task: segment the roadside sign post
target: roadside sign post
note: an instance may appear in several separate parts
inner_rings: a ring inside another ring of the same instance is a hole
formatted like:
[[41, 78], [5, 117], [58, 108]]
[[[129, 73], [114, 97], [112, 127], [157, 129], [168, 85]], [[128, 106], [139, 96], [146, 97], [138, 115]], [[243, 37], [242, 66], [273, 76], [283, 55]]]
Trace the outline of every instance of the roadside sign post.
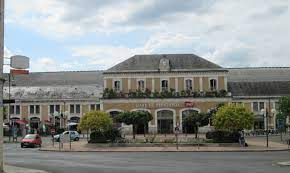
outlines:
[[71, 151], [71, 132], [69, 132], [69, 137], [70, 149]]
[[180, 131], [179, 126], [178, 124], [175, 128], [175, 132], [176, 142], [176, 147], [177, 151], [179, 149], [178, 146], [179, 148], [178, 143], [178, 135]]
[[55, 129], [53, 128], [51, 130], [52, 140], [53, 148], [54, 146], [54, 139]]

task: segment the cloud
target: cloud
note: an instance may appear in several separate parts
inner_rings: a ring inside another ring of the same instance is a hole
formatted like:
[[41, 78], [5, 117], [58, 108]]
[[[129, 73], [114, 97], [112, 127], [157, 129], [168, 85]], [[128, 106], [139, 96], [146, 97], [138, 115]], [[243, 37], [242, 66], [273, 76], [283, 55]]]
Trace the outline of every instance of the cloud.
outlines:
[[[255, 66], [290, 66], [289, 55], [290, 36], [290, 28], [288, 6], [288, 2], [284, 0], [258, 0], [254, 1], [250, 0], [239, 1], [225, 0], [205, 0], [201, 1], [193, 0], [142, 0], [138, 1], [128, 0], [120, 1], [106, 0], [52, 0], [48, 1], [32, 0], [26, 0], [25, 4], [20, 0], [8, 0], [7, 5], [7, 22], [23, 26], [40, 33], [49, 38], [58, 40], [63, 39], [70, 41], [72, 37], [81, 40], [83, 36], [106, 33], [111, 40], [115, 40], [115, 36], [124, 33], [129, 35], [135, 31], [151, 35], [138, 45], [133, 42], [139, 39], [140, 35], [121, 44], [107, 43], [103, 45], [82, 40], [84, 44], [75, 45], [71, 48], [72, 56], [77, 57], [91, 67], [107, 68], [135, 54], [162, 53], [193, 53], [204, 57], [214, 62], [226, 67]], [[68, 63], [67, 67], [73, 65], [80, 68], [86, 67], [75, 63]]]

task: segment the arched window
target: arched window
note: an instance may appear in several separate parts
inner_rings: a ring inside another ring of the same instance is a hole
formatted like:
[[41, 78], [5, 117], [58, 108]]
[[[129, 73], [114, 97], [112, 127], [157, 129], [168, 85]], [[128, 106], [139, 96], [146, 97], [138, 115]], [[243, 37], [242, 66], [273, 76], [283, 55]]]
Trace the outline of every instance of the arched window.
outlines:
[[192, 90], [193, 89], [192, 85], [193, 87], [192, 82], [192, 80], [191, 79], [187, 79], [186, 81], [185, 79], [185, 90]]
[[114, 81], [114, 90], [118, 92], [119, 91], [121, 90], [121, 81], [117, 80], [118, 81]]
[[138, 83], [138, 89], [142, 91], [146, 90], [145, 89], [145, 81], [143, 80], [139, 80]]
[[212, 91], [216, 91], [217, 89], [217, 80], [215, 79], [211, 79], [210, 82], [210, 90]]
[[162, 91], [168, 91], [168, 80], [162, 80], [161, 83], [161, 87]]

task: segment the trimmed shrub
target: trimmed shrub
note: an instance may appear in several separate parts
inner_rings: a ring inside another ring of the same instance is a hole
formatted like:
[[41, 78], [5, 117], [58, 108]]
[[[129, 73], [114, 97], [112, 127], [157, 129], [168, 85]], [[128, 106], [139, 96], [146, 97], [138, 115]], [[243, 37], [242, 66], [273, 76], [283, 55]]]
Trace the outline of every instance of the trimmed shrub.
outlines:
[[214, 141], [212, 142], [219, 143], [237, 143], [239, 142], [240, 134], [239, 132], [220, 131], [213, 131], [215, 132], [210, 132], [206, 133], [206, 137], [207, 139], [211, 139]]
[[120, 130], [116, 128], [112, 128], [107, 130], [102, 132], [103, 131], [95, 131], [90, 134], [90, 138], [89, 143], [102, 143], [117, 142], [122, 139]]

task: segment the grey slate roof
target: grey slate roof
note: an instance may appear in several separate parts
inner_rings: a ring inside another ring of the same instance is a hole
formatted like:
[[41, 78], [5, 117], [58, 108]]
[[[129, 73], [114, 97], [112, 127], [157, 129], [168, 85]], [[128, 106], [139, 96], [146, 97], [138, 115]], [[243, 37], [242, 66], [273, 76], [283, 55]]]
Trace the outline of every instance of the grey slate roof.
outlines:
[[[65, 72], [32, 72], [27, 75], [28, 74], [14, 76], [12, 80], [12, 84], [14, 84], [17, 86], [57, 86], [62, 85], [60, 86], [67, 85], [88, 85], [93, 84], [103, 86], [103, 82], [102, 71], [69, 71]], [[5, 85], [8, 86], [8, 78], [6, 73], [5, 76], [6, 80]]]
[[139, 71], [158, 71], [159, 67], [159, 63], [162, 58], [168, 59], [170, 62], [171, 70], [189, 70], [212, 69], [218, 69], [222, 70], [222, 67], [219, 66], [196, 55], [192, 54], [154, 54], [150, 55], [136, 55], [116, 65], [104, 72], [104, 73], [117, 72]]
[[258, 67], [256, 68], [228, 68], [227, 70], [229, 71], [228, 76], [228, 81], [231, 82], [248, 82], [267, 81], [290, 81], [290, 67]]
[[234, 96], [282, 96], [289, 95], [290, 93], [290, 81], [267, 81], [263, 82], [229, 82], [228, 85], [228, 89], [232, 94]]

